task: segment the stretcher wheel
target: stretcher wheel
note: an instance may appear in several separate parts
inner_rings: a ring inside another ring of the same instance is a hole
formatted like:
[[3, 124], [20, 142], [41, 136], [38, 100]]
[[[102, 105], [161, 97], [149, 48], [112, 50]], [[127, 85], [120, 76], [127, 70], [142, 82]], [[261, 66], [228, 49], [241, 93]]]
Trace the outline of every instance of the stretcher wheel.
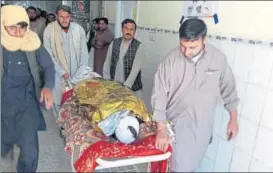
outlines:
[[64, 128], [61, 128], [59, 134], [62, 139], [63, 139], [64, 145], [66, 145], [66, 141], [64, 132]]
[[64, 129], [65, 128], [61, 127], [59, 134], [61, 138], [65, 138]]

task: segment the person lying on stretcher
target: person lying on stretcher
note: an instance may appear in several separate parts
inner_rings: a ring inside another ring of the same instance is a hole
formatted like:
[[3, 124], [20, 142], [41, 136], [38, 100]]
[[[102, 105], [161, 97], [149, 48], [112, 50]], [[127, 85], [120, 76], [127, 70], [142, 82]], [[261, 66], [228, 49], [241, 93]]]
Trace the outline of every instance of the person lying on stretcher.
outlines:
[[141, 123], [152, 123], [151, 117], [147, 110], [143, 100], [134, 95], [134, 93], [127, 87], [120, 83], [116, 81], [106, 80], [99, 77], [94, 78], [85, 80], [80, 82], [75, 85], [73, 93], [73, 98], [78, 104], [78, 114], [87, 118], [91, 125], [106, 136], [112, 139], [115, 139], [125, 144], [129, 144], [137, 140], [139, 133]]
[[130, 111], [126, 110], [122, 110], [122, 111], [116, 113], [108, 117], [104, 120], [99, 123], [98, 126], [105, 136], [109, 137], [114, 140], [117, 140], [123, 143], [128, 144], [132, 143], [136, 141], [138, 137], [140, 129], [140, 124], [144, 122]]
[[131, 90], [122, 84], [116, 81], [108, 80], [101, 78], [93, 78], [81, 82], [76, 85], [74, 91], [78, 100], [80, 104], [88, 107], [90, 112], [86, 115], [91, 124], [96, 127], [105, 135], [108, 137], [119, 140], [121, 142], [128, 144], [133, 142], [136, 140], [139, 133], [139, 129], [140, 123], [145, 122], [150, 122], [151, 118], [142, 100], [136, 96], [134, 94]]

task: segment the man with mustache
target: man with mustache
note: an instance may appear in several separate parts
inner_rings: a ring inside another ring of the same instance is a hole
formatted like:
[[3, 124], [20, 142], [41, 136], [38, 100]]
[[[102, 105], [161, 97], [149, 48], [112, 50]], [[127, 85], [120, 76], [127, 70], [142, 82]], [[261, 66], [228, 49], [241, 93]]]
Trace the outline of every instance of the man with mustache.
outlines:
[[[8, 154], [12, 149], [14, 144], [20, 148], [20, 152], [16, 167], [18, 172], [36, 172], [38, 164], [39, 150], [38, 131], [42, 130], [46, 130], [46, 123], [43, 115], [40, 106], [44, 104], [46, 109], [50, 110], [53, 104], [53, 97], [51, 91], [54, 85], [54, 65], [48, 52], [41, 43], [41, 42], [37, 34], [30, 30], [29, 26], [29, 17], [23, 7], [14, 5], [7, 5], [1, 8], [1, 36], [0, 55], [1, 89], [1, 157], [6, 158]], [[41, 71], [43, 73], [44, 79], [44, 83], [43, 85], [40, 76]]]
[[166, 125], [170, 122], [172, 122], [176, 137], [176, 142], [172, 143], [173, 155], [173, 165], [172, 172], [195, 172], [199, 165], [205, 153], [210, 142], [213, 131], [213, 126], [215, 110], [217, 105], [217, 101], [222, 100], [226, 109], [230, 113], [230, 118], [227, 127], [227, 139], [234, 139], [238, 133], [237, 116], [237, 108], [239, 100], [237, 95], [235, 78], [224, 54], [218, 49], [207, 43], [207, 27], [203, 20], [195, 18], [190, 18], [181, 25], [179, 31], [179, 46], [171, 50], [163, 61], [159, 66], [155, 76], [152, 96], [151, 100], [153, 109], [153, 116], [157, 124], [156, 148], [165, 151], [171, 142]]
[[113, 33], [112, 33], [108, 27], [108, 19], [104, 17], [100, 18], [99, 17], [98, 23], [99, 21], [99, 30], [96, 34], [92, 41], [92, 45], [94, 48], [94, 59], [93, 66], [94, 71], [102, 76], [103, 74], [103, 65], [105, 61], [109, 45], [113, 41], [114, 37]]
[[134, 20], [130, 19], [125, 19], [122, 23], [122, 32], [123, 36], [114, 40], [110, 45], [108, 51], [106, 60], [104, 66], [103, 70], [103, 74], [104, 78], [109, 79], [115, 80], [120, 82], [132, 89], [138, 97], [142, 98], [142, 86], [143, 88], [141, 77], [141, 66], [145, 57], [145, 52], [141, 43], [141, 42], [134, 38], [137, 26]]
[[70, 7], [65, 5], [59, 5], [56, 10], [57, 20], [48, 24], [44, 32], [44, 45], [50, 54], [55, 64], [55, 68], [57, 72], [55, 78], [55, 86], [53, 91], [54, 99], [54, 111], [57, 119], [58, 115], [62, 94], [65, 91], [66, 81], [72, 78], [76, 71], [82, 66], [88, 66], [88, 59], [89, 57], [86, 42], [86, 35], [84, 30], [78, 23], [71, 22], [72, 18], [72, 12]]
[[35, 7], [31, 6], [30, 6], [26, 9], [27, 11], [27, 13], [29, 17], [30, 23], [30, 29], [38, 34], [39, 37], [42, 42], [43, 40], [43, 33], [46, 26], [44, 21], [43, 21], [39, 19], [39, 15], [37, 9]]

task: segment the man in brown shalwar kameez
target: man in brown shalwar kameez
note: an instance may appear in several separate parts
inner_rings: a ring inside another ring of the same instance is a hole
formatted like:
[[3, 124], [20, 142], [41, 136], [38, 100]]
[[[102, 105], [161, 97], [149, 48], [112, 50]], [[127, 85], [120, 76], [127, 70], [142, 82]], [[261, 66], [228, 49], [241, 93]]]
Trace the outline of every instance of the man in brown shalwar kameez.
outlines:
[[97, 32], [95, 37], [92, 41], [92, 45], [94, 48], [94, 59], [93, 70], [102, 76], [103, 74], [103, 67], [107, 54], [108, 48], [111, 42], [113, 41], [114, 37], [113, 33], [109, 30], [108, 25], [108, 19], [103, 17], [99, 19], [99, 25], [100, 31]]
[[172, 143], [173, 149], [173, 172], [194, 172], [198, 167], [209, 144], [213, 132], [214, 114], [218, 99], [221, 97], [224, 103], [225, 108], [230, 114], [230, 118], [227, 128], [227, 134], [229, 139], [234, 139], [238, 131], [237, 118], [237, 108], [239, 100], [237, 94], [235, 80], [232, 72], [227, 62], [225, 55], [219, 50], [211, 45], [206, 44], [207, 25], [200, 19], [193, 18], [185, 21], [179, 29], [180, 45], [171, 51], [160, 65], [155, 75], [152, 97], [152, 102], [154, 119], [158, 122], [157, 129], [156, 147], [161, 150], [166, 150], [167, 146], [171, 142], [165, 125], [168, 121], [174, 124], [173, 129], [176, 135], [176, 142]]

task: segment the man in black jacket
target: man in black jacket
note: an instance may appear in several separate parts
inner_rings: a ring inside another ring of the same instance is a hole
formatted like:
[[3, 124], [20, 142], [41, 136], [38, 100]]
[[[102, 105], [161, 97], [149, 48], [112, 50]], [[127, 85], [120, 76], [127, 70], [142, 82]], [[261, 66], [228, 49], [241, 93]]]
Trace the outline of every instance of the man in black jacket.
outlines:
[[[0, 50], [1, 92], [1, 158], [5, 157], [12, 149], [15, 143], [20, 149], [20, 153], [17, 165], [17, 172], [36, 172], [38, 164], [39, 149], [38, 144], [38, 130], [46, 130], [46, 124], [40, 106], [44, 104], [47, 110], [51, 109], [53, 102], [52, 89], [54, 85], [54, 78], [55, 74], [54, 65], [50, 56], [46, 49], [41, 44], [41, 42], [37, 34], [30, 30], [30, 21], [25, 9], [23, 7], [14, 5], [7, 5], [1, 8], [1, 41]], [[40, 76], [41, 71], [44, 75], [44, 83], [43, 85]]]

